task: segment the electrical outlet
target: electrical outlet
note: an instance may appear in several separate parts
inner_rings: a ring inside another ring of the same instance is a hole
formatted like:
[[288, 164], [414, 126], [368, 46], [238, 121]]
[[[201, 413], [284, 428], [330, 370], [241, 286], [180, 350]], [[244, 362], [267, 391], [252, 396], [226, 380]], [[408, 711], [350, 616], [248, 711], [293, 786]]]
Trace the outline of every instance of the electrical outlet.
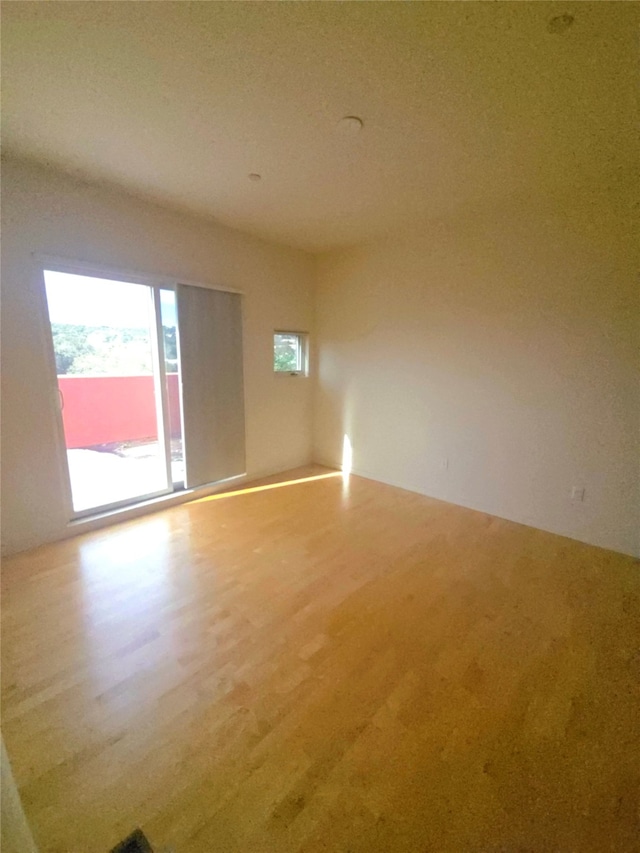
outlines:
[[585, 488], [578, 486], [573, 485], [571, 492], [571, 500], [575, 502], [584, 502], [585, 494]]

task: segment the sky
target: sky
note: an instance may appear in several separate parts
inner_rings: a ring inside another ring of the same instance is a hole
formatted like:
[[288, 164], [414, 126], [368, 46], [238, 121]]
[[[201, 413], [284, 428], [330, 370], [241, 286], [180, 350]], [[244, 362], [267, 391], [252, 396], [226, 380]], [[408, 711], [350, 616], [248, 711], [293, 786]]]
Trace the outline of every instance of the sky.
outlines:
[[[116, 328], [149, 328], [154, 323], [150, 287], [143, 285], [46, 270], [44, 273], [50, 322], [92, 326], [106, 326]], [[175, 292], [161, 289], [162, 323], [166, 326], [176, 326]]]

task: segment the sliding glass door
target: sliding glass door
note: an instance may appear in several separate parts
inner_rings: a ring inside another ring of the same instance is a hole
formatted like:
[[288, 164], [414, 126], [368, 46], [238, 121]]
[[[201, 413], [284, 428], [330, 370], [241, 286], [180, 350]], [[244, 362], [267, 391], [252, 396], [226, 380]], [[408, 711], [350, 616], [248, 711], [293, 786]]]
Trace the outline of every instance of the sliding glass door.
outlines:
[[184, 481], [178, 365], [177, 323], [174, 292], [170, 289], [46, 269], [44, 276], [54, 352], [74, 516], [87, 514], [168, 493]]
[[198, 489], [245, 474], [245, 442], [241, 299], [238, 293], [185, 283], [154, 283], [153, 278], [129, 281], [86, 274], [82, 266], [52, 263], [43, 273], [52, 339], [71, 502], [70, 515], [76, 518], [132, 504], [180, 489]]
[[174, 488], [184, 488], [185, 480], [184, 449], [182, 429], [182, 403], [181, 398], [178, 348], [179, 344], [177, 314], [176, 293], [174, 289], [161, 288], [159, 292], [162, 330], [162, 340], [164, 348], [164, 361], [168, 408], [167, 414], [170, 445], [171, 471], [171, 477]]

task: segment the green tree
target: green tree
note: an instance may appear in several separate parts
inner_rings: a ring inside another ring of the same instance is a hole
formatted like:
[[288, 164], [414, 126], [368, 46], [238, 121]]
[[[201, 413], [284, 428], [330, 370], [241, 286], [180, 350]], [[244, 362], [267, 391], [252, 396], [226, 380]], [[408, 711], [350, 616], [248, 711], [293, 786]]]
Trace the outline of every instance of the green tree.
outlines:
[[52, 329], [57, 375], [65, 375], [73, 372], [73, 366], [76, 359], [91, 352], [91, 347], [88, 341], [88, 330], [86, 326], [66, 324], [52, 323]]
[[295, 335], [277, 334], [274, 337], [274, 369], [277, 371], [288, 372], [286, 371], [295, 372], [298, 368], [298, 339]]
[[177, 361], [177, 350], [176, 327], [163, 326], [165, 354], [165, 359], [168, 361]]
[[[58, 375], [149, 375], [152, 371], [152, 348], [148, 330], [140, 328], [123, 329], [108, 327], [89, 327], [81, 325], [59, 324], [52, 324], [54, 347]], [[175, 328], [174, 331], [174, 352], [175, 350]]]
[[292, 372], [297, 370], [297, 356], [295, 350], [288, 348], [284, 351], [280, 351], [275, 350], [274, 355], [274, 367], [276, 371], [288, 371]]

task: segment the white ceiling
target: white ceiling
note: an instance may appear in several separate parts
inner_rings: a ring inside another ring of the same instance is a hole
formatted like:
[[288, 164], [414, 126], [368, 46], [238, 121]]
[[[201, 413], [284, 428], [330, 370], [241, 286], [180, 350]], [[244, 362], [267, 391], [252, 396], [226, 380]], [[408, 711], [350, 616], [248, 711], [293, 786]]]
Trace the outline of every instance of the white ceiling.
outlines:
[[[416, 219], [439, 218], [525, 196], [570, 192], [595, 185], [617, 196], [634, 184], [638, 6], [634, 3], [522, 3], [418, 2], [405, 3], [163, 2], [3, 2], [3, 147], [10, 153], [43, 161], [92, 180], [105, 181], [163, 203], [201, 213], [249, 232], [316, 252], [369, 239]], [[355, 136], [337, 132], [336, 121], [348, 114], [361, 116], [365, 127]], [[548, 20], [563, 13], [575, 16], [573, 25], [560, 34], [547, 31]], [[252, 171], [263, 175], [259, 183], [247, 179]]]

